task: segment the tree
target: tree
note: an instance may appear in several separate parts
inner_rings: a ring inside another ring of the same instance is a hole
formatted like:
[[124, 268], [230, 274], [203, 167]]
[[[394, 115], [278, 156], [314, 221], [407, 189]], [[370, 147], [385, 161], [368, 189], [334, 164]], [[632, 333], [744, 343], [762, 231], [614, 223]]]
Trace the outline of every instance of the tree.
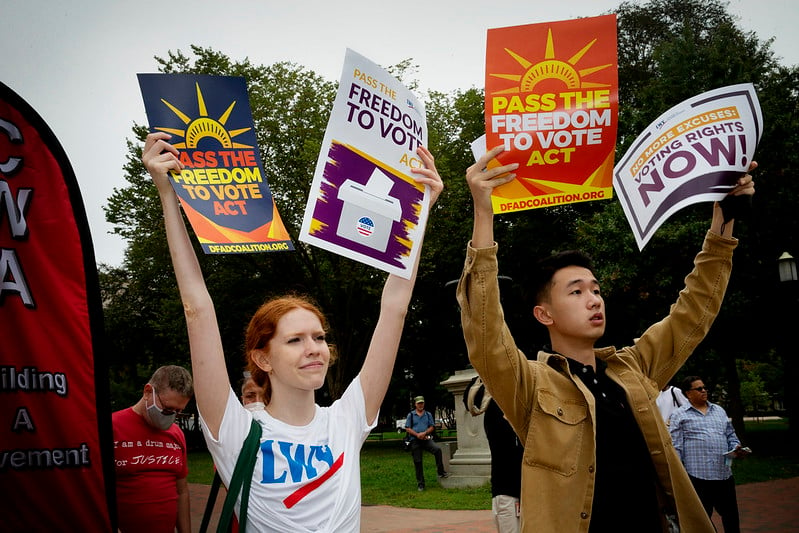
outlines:
[[[271, 296], [294, 291], [315, 297], [330, 321], [331, 343], [339, 356], [329, 371], [326, 389], [319, 394], [323, 403], [340, 396], [360, 368], [371, 338], [385, 274], [370, 267], [295, 240], [296, 252], [227, 256], [202, 254], [194, 240], [209, 291], [215, 302], [231, 381], [236, 382], [245, 363], [241, 349], [244, 327], [255, 309]], [[140, 160], [146, 128], [135, 125], [125, 170], [128, 186], [114, 191], [106, 210], [106, 217], [129, 243], [122, 269], [103, 269], [104, 288], [109, 337], [114, 338], [114, 367], [121, 379], [134, 375], [146, 379], [153, 368], [168, 361], [189, 366], [182, 307], [176, 288], [163, 229], [159, 201]], [[298, 236], [336, 85], [299, 66], [283, 62], [268, 66], [255, 66], [246, 61], [235, 62], [217, 51], [193, 46], [191, 57], [179, 52], [169, 52], [166, 58], [156, 58], [162, 73], [184, 72], [245, 77], [262, 159], [274, 199], [290, 234]], [[394, 68], [397, 75], [408, 75], [414, 68], [408, 59]], [[411, 307], [408, 323], [418, 321]], [[425, 268], [418, 283], [425, 286]]]
[[[330, 389], [335, 396], [341, 392], [342, 376], [351, 375], [350, 368], [362, 360], [365, 317], [374, 309], [381, 276], [359, 265], [347, 264], [345, 259], [295, 241], [296, 253], [286, 253], [222, 256], [198, 254], [209, 290], [215, 301], [230, 374], [235, 382], [245, 364], [241, 349], [244, 327], [253, 311], [269, 296], [294, 291], [313, 295], [330, 318], [335, 344], [348, 357], [341, 357], [331, 374]], [[277, 206], [290, 234], [297, 236], [336, 86], [299, 66], [283, 62], [266, 67], [252, 65], [247, 60], [235, 62], [214, 50], [192, 47], [193, 59], [180, 52], [169, 53], [166, 59], [156, 58], [162, 72], [187, 72], [246, 77], [263, 162]], [[140, 161], [141, 142], [146, 134], [145, 128], [136, 126], [134, 130], [136, 141], [129, 142], [129, 154], [125, 172], [129, 186], [113, 191], [105, 216], [128, 242], [122, 271], [108, 272], [109, 277], [127, 274], [128, 280], [115, 289], [107, 291], [107, 309], [114, 308], [122, 322], [127, 317], [151, 334], [118, 339], [126, 342], [115, 350], [119, 359], [127, 363], [130, 370], [137, 365], [156, 366], [173, 357], [187, 365], [188, 355], [182, 312], [166, 244], [157, 196]]]
[[[796, 249], [797, 218], [788, 212], [793, 209], [784, 198], [797, 198], [797, 183], [779, 177], [794, 174], [797, 166], [797, 69], [781, 67], [774, 58], [769, 43], [739, 29], [723, 2], [712, 0], [655, 0], [642, 5], [626, 1], [617, 8], [619, 37], [620, 114], [618, 155], [622, 154], [637, 135], [663, 111], [685, 99], [713, 88], [751, 81], [757, 89], [765, 121], [763, 136], [756, 157], [761, 164], [755, 175], [758, 189], [751, 218], [736, 225], [735, 231], [743, 243], [736, 252], [736, 266], [721, 313], [706, 340], [685, 367], [701, 369], [703, 356], [716, 351], [724, 373], [720, 375], [713, 369], [694, 372], [727, 384], [731, 404], [729, 410], [739, 431], [744, 428], [735, 361], [739, 358], [756, 358], [773, 346], [774, 339], [740, 334], [742, 323], [764, 332], [774, 331], [771, 313], [753, 314], [752, 309], [773, 309], [774, 279], [780, 239], [788, 249]], [[581, 245], [603, 258], [603, 279], [611, 279], [609, 306], [616, 322], [618, 312], [623, 312], [623, 330], [611, 333], [630, 339], [657, 316], [662, 315], [680, 287], [694, 246], [707, 226], [708, 208], [705, 204], [682, 211], [660, 229], [641, 254], [634, 250], [617, 202], [607, 203], [603, 211], [578, 223]], [[774, 228], [785, 227], [784, 238]]]
[[[776, 310], [783, 309], [776, 280], [776, 259], [785, 249], [797, 256], [798, 221], [791, 200], [799, 197], [797, 174], [799, 123], [799, 70], [776, 62], [768, 42], [741, 30], [720, 0], [653, 0], [645, 4], [624, 1], [618, 8], [620, 103], [618, 156], [653, 119], [675, 104], [708, 89], [743, 82], [754, 82], [765, 119], [762, 141], [758, 149], [757, 193], [753, 215], [734, 229], [743, 242], [736, 252], [735, 268], [723, 309], [708, 337], [683, 370], [723, 385], [730, 395], [729, 411], [741, 432], [742, 411], [735, 360], [758, 361], [777, 351]], [[664, 316], [675, 297], [708, 224], [709, 205], [686, 208], [661, 227], [642, 253], [638, 251], [619, 203], [614, 199], [501, 215], [495, 220], [501, 275], [506, 276], [502, 302], [519, 346], [531, 357], [547, 338], [543, 328], [534, 328], [526, 293], [529, 261], [557, 250], [581, 247], [596, 258], [611, 319], [605, 342], [626, 345], [650, 324]], [[450, 93], [430, 92], [425, 99], [430, 135], [429, 144], [446, 187], [429, 220], [419, 277], [393, 379], [382, 410], [384, 416], [407, 413], [409, 398], [423, 390], [431, 407], [449, 400], [439, 384], [453, 371], [468, 366], [452, 284], [462, 271], [465, 244], [471, 234], [471, 198], [462, 175], [474, 161], [469, 143], [484, 133], [483, 91], [470, 89]], [[331, 319], [332, 340], [342, 356], [332, 368], [322, 402], [337, 397], [359, 368], [369, 341], [384, 274], [355, 262], [296, 241], [297, 252], [230, 256], [200, 256], [210, 292], [216, 301], [231, 380], [235, 381], [244, 363], [241, 347], [243, 326], [264, 298], [292, 290], [313, 295]], [[105, 216], [129, 243], [121, 269], [101, 268], [108, 336], [113, 347], [112, 371], [120, 382], [132, 373], [148, 377], [154, 366], [168, 362], [188, 364], [183, 316], [165, 243], [157, 197], [141, 165], [139, 149], [146, 130], [136, 125], [124, 171], [129, 185], [113, 192]], [[281, 62], [265, 67], [232, 60], [218, 51], [192, 46], [190, 56], [177, 51], [157, 60], [161, 72], [189, 72], [246, 76], [262, 158], [275, 201], [290, 234], [297, 236], [336, 86], [296, 64]], [[415, 76], [416, 66], [407, 59], [391, 69], [400, 77]]]

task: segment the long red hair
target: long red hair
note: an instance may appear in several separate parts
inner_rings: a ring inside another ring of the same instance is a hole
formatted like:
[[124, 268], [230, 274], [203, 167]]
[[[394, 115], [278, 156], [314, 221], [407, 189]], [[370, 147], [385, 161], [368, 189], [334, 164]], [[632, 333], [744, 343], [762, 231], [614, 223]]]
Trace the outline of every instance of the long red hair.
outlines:
[[268, 344], [275, 334], [279, 320], [289, 312], [296, 309], [304, 309], [314, 314], [319, 320], [324, 330], [328, 330], [327, 320], [317, 305], [308, 297], [297, 295], [288, 295], [271, 299], [260, 306], [251, 319], [247, 327], [245, 335], [245, 355], [247, 362], [247, 369], [255, 383], [263, 389], [264, 403], [268, 405], [271, 399], [271, 385], [268, 374], [255, 363], [253, 356], [253, 351], [262, 350], [268, 353]]

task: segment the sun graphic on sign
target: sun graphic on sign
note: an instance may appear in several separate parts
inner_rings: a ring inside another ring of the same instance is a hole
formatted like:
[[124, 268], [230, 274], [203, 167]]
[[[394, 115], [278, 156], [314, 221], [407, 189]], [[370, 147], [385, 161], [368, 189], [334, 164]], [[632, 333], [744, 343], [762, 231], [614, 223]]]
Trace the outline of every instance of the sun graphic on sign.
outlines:
[[198, 111], [199, 116], [193, 119], [163, 98], [161, 100], [186, 125], [186, 129], [179, 129], [159, 127], [155, 129], [185, 138], [183, 143], [173, 143], [174, 148], [183, 149], [196, 149], [201, 140], [209, 137], [217, 140], [223, 148], [252, 148], [252, 145], [237, 143], [233, 139], [237, 136], [250, 130], [250, 127], [233, 130], [226, 130], [225, 125], [236, 104], [235, 99], [218, 119], [209, 117], [201, 89], [196, 83]]
[[532, 62], [507, 48], [504, 49], [517, 63], [525, 69], [524, 74], [489, 74], [494, 77], [518, 82], [518, 86], [493, 92], [493, 94], [507, 94], [532, 92], [538, 83], [547, 80], [559, 80], [569, 89], [608, 87], [609, 84], [585, 82], [583, 78], [599, 71], [609, 68], [612, 64], [583, 68], [578, 70], [577, 65], [582, 58], [595, 43], [595, 38], [565, 62], [555, 58], [555, 48], [551, 28], [548, 33], [544, 60], [537, 63]]

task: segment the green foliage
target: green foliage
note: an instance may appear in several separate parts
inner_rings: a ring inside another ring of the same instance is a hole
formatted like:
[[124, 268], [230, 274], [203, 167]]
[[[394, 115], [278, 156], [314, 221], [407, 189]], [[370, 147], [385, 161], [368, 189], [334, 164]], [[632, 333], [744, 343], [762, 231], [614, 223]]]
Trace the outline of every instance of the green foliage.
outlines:
[[[140, 160], [141, 143], [147, 131], [144, 127], [134, 127], [135, 140], [130, 142], [125, 174], [129, 186], [115, 190], [106, 209], [106, 217], [129, 243], [122, 269], [105, 269], [104, 300], [111, 319], [107, 322], [109, 338], [113, 339], [113, 365], [119, 375], [132, 377], [138, 365], [150, 369], [167, 362], [189, 365], [184, 321], [166, 244], [159, 200]], [[156, 58], [162, 72], [187, 72], [246, 77], [263, 162], [275, 200], [284, 222], [292, 235], [297, 235], [336, 85], [296, 65], [283, 62], [266, 67], [254, 66], [247, 60], [235, 62], [214, 50], [192, 47], [192, 57], [179, 52], [169, 52], [167, 58]], [[325, 309], [333, 309], [340, 300], [334, 293], [351, 290], [356, 286], [374, 286], [373, 274], [360, 267], [341, 268], [342, 260], [296, 242], [297, 253], [232, 256], [205, 256], [194, 242], [205, 274], [208, 287], [216, 303], [230, 374], [235, 382], [244, 364], [241, 348], [243, 330], [250, 315], [268, 296], [293, 291], [311, 293]], [[358, 331], [356, 320], [352, 330], [334, 327], [336, 343], [347, 353], [353, 343], [350, 337]], [[364, 290], [364, 298], [374, 302], [373, 295]]]
[[783, 374], [778, 362], [766, 360], [760, 361], [738, 360], [738, 373], [740, 377], [741, 399], [747, 413], [755, 415], [766, 411], [773, 410], [772, 398], [783, 398]]
[[[764, 114], [764, 130], [757, 157], [755, 210], [749, 220], [737, 223], [734, 231], [741, 240], [725, 304], [709, 336], [685, 368], [725, 387], [733, 407], [727, 411], [742, 421], [736, 359], [755, 363], [773, 359], [779, 339], [775, 311], [783, 308], [776, 280], [776, 259], [785, 249], [799, 255], [797, 218], [792, 204], [799, 196], [797, 137], [799, 133], [799, 70], [776, 62], [768, 41], [741, 30], [720, 0], [653, 0], [647, 3], [623, 2], [618, 8], [620, 103], [618, 154], [622, 154], [640, 131], [669, 107], [702, 91], [732, 83], [754, 82]], [[323, 403], [338, 396], [360, 367], [370, 337], [384, 275], [374, 269], [295, 241], [337, 85], [298, 65], [284, 61], [266, 66], [229, 58], [219, 51], [193, 46], [188, 53], [176, 51], [155, 59], [160, 71], [245, 76], [262, 158], [279, 212], [295, 242], [297, 252], [230, 256], [206, 256], [197, 249], [210, 292], [216, 304], [231, 380], [236, 381], [243, 365], [242, 333], [249, 316], [265, 298], [294, 290], [316, 297], [330, 319], [332, 339], [341, 355], [319, 400]], [[680, 288], [709, 222], [710, 206], [702, 205], [682, 210], [660, 229], [642, 253], [638, 251], [617, 199], [500, 215], [495, 222], [501, 274], [509, 278], [502, 290], [506, 316], [521, 348], [530, 355], [546, 340], [545, 330], [533, 327], [525, 292], [530, 261], [560, 249], [582, 248], [594, 256], [608, 307], [609, 324], [605, 343], [626, 345], [650, 324], [664, 316]], [[462, 175], [474, 161], [469, 143], [484, 133], [483, 90], [473, 88], [449, 93], [431, 91], [424, 99], [430, 133], [429, 144], [446, 187], [429, 220], [417, 284], [393, 378], [382, 411], [383, 424], [408, 413], [410, 396], [423, 392], [430, 408], [454, 403], [439, 383], [457, 369], [468, 367], [452, 282], [461, 274], [465, 245], [471, 233], [471, 198]], [[115, 190], [106, 207], [106, 218], [129, 244], [123, 266], [100, 268], [115, 403], [126, 404], [157, 365], [169, 363], [189, 365], [184, 322], [166, 245], [158, 199], [139, 159], [146, 128], [134, 125], [124, 171], [128, 186]], [[409, 58], [389, 69], [415, 87], [417, 66]], [[771, 381], [760, 375], [768, 392], [773, 392]]]
[[635, 137], [658, 116], [672, 106], [703, 91], [735, 83], [751, 82], [757, 84], [764, 73], [774, 66], [768, 44], [763, 44], [752, 34], [746, 34], [735, 26], [735, 20], [726, 10], [726, 4], [718, 0], [653, 0], [647, 3], [624, 2], [617, 8], [620, 94], [620, 108], [619, 149], [622, 154]]
[[423, 458], [426, 486], [426, 490], [420, 493], [416, 489], [417, 484], [411, 455], [401, 450], [398, 444], [390, 446], [380, 446], [375, 443], [364, 446], [361, 456], [362, 504], [367, 505], [384, 505], [428, 509], [452, 509], [461, 510], [490, 509], [491, 503], [490, 484], [478, 488], [462, 489], [445, 489], [438, 484], [435, 462], [432, 455], [425, 453]]
[[768, 400], [768, 396], [764, 389], [762, 380], [757, 376], [752, 376], [752, 380], [744, 381], [740, 384], [741, 397], [744, 407], [750, 412], [761, 412], [766, 407]]
[[445, 189], [429, 217], [414, 299], [407, 319], [395, 376], [381, 411], [404, 417], [412, 407], [410, 399], [417, 394], [424, 394], [431, 412], [439, 405], [448, 406], [453, 405], [452, 399], [439, 384], [455, 370], [466, 367], [468, 363], [460, 329], [459, 315], [454, 296], [455, 286], [446, 284], [458, 278], [462, 269], [465, 245], [469, 237], [471, 222], [470, 196], [463, 177], [464, 169], [473, 162], [469, 146], [472, 139], [463, 131], [479, 130], [482, 125], [482, 93], [474, 90], [450, 94], [432, 93], [425, 105], [429, 129], [429, 146], [436, 158], [436, 166], [445, 184]]

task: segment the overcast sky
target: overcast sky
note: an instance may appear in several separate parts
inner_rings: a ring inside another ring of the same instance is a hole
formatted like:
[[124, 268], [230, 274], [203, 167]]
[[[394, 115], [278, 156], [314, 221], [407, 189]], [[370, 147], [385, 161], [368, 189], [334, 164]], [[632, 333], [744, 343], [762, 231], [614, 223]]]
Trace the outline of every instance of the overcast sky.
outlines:
[[[86, 207], [98, 262], [121, 265], [126, 242], [111, 234], [102, 209], [115, 187], [125, 187], [122, 168], [126, 154], [125, 138], [130, 138], [133, 123], [147, 124], [136, 73], [158, 71], [154, 56], [166, 56], [169, 50], [189, 50], [190, 43], [215, 49], [236, 61], [248, 57], [254, 65], [286, 60], [298, 63], [331, 80], [338, 80], [347, 46], [385, 67], [409, 58], [420, 67], [417, 76], [424, 89], [446, 91], [483, 86], [486, 29], [599, 15], [617, 7], [619, 0], [439, 0], [391, 2], [368, 0], [282, 0], [173, 1], [69, 0], [4, 0], [0, 21], [0, 80], [26, 100], [45, 120], [61, 142], [74, 169]], [[730, 11], [739, 17], [742, 29], [755, 31], [762, 40], [775, 37], [773, 48], [786, 65], [799, 65], [799, 2], [795, 0], [730, 0]]]

